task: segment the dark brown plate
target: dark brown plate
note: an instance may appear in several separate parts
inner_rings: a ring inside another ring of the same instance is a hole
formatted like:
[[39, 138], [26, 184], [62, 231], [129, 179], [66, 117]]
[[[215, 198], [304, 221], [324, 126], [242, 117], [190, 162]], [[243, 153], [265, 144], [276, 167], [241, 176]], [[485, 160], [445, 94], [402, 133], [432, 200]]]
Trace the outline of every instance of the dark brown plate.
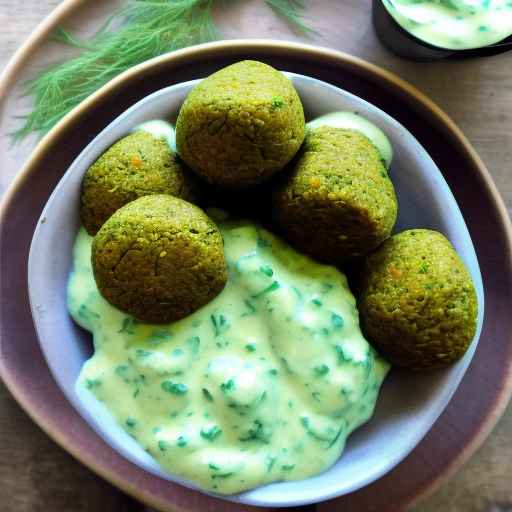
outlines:
[[122, 111], [146, 95], [165, 86], [206, 75], [232, 62], [246, 58], [262, 60], [278, 68], [315, 77], [354, 93], [381, 108], [407, 127], [427, 150], [442, 171], [462, 210], [476, 248], [486, 289], [486, 320], [476, 355], [459, 389], [446, 410], [428, 435], [405, 461], [380, 480], [357, 492], [316, 507], [320, 511], [347, 509], [362, 512], [373, 510], [396, 510], [412, 502], [452, 474], [485, 439], [504, 409], [512, 388], [512, 317], [508, 312], [512, 299], [512, 229], [505, 209], [488, 172], [468, 142], [447, 116], [415, 89], [389, 73], [358, 59], [337, 52], [291, 43], [255, 41], [237, 41], [211, 44], [180, 51], [154, 60], [135, 68], [107, 85], [64, 120], [41, 142], [4, 199], [0, 218], [1, 264], [0, 371], [3, 379], [20, 404], [51, 437], [90, 468], [127, 492], [161, 510], [177, 512], [204, 510], [238, 511], [251, 509], [211, 498], [149, 475], [123, 459], [102, 442], [69, 405], [51, 378], [37, 343], [27, 298], [26, 267], [29, 246], [35, 225], [45, 203], [62, 174], [87, 143]]

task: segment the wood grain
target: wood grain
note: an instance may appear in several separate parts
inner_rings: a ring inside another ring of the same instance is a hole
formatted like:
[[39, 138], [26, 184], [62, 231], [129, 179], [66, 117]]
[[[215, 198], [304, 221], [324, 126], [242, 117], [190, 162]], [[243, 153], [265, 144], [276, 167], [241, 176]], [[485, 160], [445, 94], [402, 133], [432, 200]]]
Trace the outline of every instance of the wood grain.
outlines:
[[[309, 0], [309, 17], [319, 33], [310, 42], [350, 52], [396, 72], [433, 98], [459, 125], [471, 141], [491, 171], [510, 211], [512, 207], [512, 181], [509, 176], [512, 165], [512, 69], [509, 54], [481, 60], [419, 64], [403, 61], [388, 53], [377, 41], [369, 21], [370, 0]], [[0, 385], [0, 491], [2, 512], [75, 512], [131, 512], [144, 509], [84, 468], [46, 437], [19, 408], [4, 387]], [[512, 406], [507, 412], [490, 438], [468, 464], [446, 485], [434, 495], [415, 507], [415, 512], [499, 512], [512, 510]], [[303, 40], [269, 12], [259, 0], [233, 3], [215, 14], [227, 37], [262, 37]], [[55, 0], [0, 0], [0, 69], [42, 18], [61, 2]], [[6, 151], [7, 161], [3, 162], [0, 191], [4, 189], [33, 147], [34, 140], [8, 152], [4, 131], [0, 143]], [[90, 0], [87, 10], [70, 20], [70, 25], [83, 32], [89, 32], [98, 25], [99, 13], [110, 9], [119, 2]], [[37, 67], [63, 54], [62, 50], [49, 46]], [[20, 111], [29, 104], [20, 102]], [[12, 101], [17, 101], [17, 90]]]

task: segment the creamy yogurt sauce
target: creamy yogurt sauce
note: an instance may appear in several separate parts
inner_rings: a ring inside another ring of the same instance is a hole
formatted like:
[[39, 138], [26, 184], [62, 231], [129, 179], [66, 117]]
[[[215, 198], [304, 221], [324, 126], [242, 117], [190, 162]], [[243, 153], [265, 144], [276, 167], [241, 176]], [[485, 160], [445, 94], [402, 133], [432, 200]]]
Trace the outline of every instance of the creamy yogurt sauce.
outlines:
[[421, 40], [438, 47], [449, 49], [466, 49], [477, 48], [496, 43], [512, 34], [512, 0], [383, 0], [383, 4], [396, 21], [407, 31]]
[[359, 132], [366, 136], [376, 147], [380, 153], [386, 168], [390, 167], [393, 156], [393, 152], [391, 144], [388, 138], [382, 130], [377, 126], [356, 113], [345, 111], [339, 111], [326, 114], [315, 119], [307, 123], [307, 127], [313, 129], [322, 126], [328, 126], [336, 128], [341, 128], [354, 130]]
[[135, 127], [132, 131], [145, 131], [153, 135], [158, 138], [163, 138], [167, 143], [170, 148], [175, 152], [177, 152], [176, 143], [176, 139], [175, 130], [174, 126], [166, 121], [157, 119], [158, 120], [151, 120], [141, 124]]
[[322, 472], [336, 462], [343, 450], [348, 435], [372, 415], [380, 386], [389, 368], [362, 336], [356, 306], [345, 276], [335, 268], [314, 262], [252, 222], [225, 221], [218, 224], [224, 237], [229, 276], [226, 288], [210, 303], [183, 320], [167, 325], [142, 324], [108, 304], [99, 294], [93, 277], [90, 260], [92, 239], [81, 229], [74, 247], [74, 265], [68, 288], [69, 311], [77, 323], [93, 333], [95, 353], [83, 368], [77, 384], [77, 393], [92, 393], [108, 408], [119, 424], [167, 471], [193, 482], [203, 489], [222, 494], [235, 493], [275, 481], [303, 479]]

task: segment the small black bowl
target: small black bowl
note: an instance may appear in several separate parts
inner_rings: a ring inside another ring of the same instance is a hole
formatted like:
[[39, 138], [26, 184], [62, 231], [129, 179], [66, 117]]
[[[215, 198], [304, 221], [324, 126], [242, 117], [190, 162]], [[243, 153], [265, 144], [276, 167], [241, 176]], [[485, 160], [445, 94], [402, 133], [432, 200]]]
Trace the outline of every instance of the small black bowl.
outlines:
[[373, 22], [377, 35], [382, 43], [390, 50], [399, 56], [407, 59], [419, 61], [429, 61], [447, 58], [464, 58], [490, 56], [512, 50], [512, 35], [497, 43], [480, 48], [472, 49], [453, 50], [435, 46], [425, 42], [412, 35], [399, 25], [391, 15], [383, 4], [383, 0], [373, 0], [372, 15]]

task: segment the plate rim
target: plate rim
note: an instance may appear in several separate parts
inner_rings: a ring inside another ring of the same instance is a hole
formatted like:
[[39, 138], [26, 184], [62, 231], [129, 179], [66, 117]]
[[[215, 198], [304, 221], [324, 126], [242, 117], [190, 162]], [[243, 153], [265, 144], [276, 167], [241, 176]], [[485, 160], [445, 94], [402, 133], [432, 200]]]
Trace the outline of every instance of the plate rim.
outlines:
[[[474, 166], [492, 201], [503, 228], [507, 246], [507, 260], [512, 261], [512, 225], [503, 201], [489, 172], [474, 149], [458, 127], [434, 102], [410, 84], [392, 73], [366, 61], [343, 52], [302, 43], [257, 39], [244, 39], [208, 43], [165, 54], [134, 67], [112, 80], [68, 114], [41, 140], [6, 192], [0, 204], [0, 225], [3, 224], [5, 214], [20, 187], [29, 179], [37, 162], [45, 153], [46, 147], [74, 122], [92, 105], [119, 85], [145, 71], [169, 62], [180, 62], [199, 54], [204, 57], [211, 53], [228, 55], [234, 53], [265, 51], [274, 55], [286, 53], [306, 55], [315, 60], [327, 63], [344, 64], [394, 86], [397, 91], [421, 104], [426, 112], [438, 121], [439, 125], [456, 140]], [[481, 424], [477, 433], [442, 472], [415, 496], [411, 498], [410, 505], [433, 492], [458, 470], [485, 440], [505, 410], [512, 392], [512, 361], [499, 393], [490, 407], [490, 411]], [[62, 447], [82, 463], [101, 476], [129, 494], [143, 494], [140, 490], [131, 488], [93, 461], [85, 461], [85, 457], [71, 446], [37, 414], [30, 410], [22, 394], [11, 379], [0, 356], [0, 376], [10, 392], [35, 423]], [[39, 36], [43, 37], [61, 18], [66, 15], [73, 6], [80, 4], [81, 0], [67, 0], [35, 31], [44, 30]], [[150, 495], [144, 495], [144, 500], [157, 508], [166, 508], [166, 502], [159, 503]], [[11, 61], [9, 69], [21, 64], [26, 55], [21, 47], [19, 61]], [[4, 73], [0, 80], [0, 92], [10, 77]]]
[[[324, 495], [315, 497], [289, 498], [286, 502], [266, 503], [271, 500], [253, 496], [254, 489], [249, 489], [233, 496], [218, 496], [203, 489], [191, 480], [187, 480], [173, 472], [163, 470], [164, 475], [156, 473], [154, 468], [148, 468], [128, 451], [124, 452], [123, 446], [114, 446], [103, 428], [91, 418], [90, 412], [80, 399], [75, 388], [63, 385], [52, 359], [45, 348], [45, 339], [49, 338], [37, 315], [37, 306], [42, 298], [36, 299], [37, 294], [31, 284], [39, 273], [38, 265], [40, 252], [45, 252], [39, 245], [48, 225], [40, 220], [51, 216], [53, 199], [71, 178], [71, 175], [82, 174], [90, 163], [84, 165], [84, 161], [90, 160], [90, 153], [99, 154], [97, 147], [106, 145], [100, 139], [121, 126], [148, 105], [173, 95], [176, 90], [190, 90], [205, 77], [175, 83], [156, 90], [140, 99], [118, 115], [93, 138], [72, 161], [51, 193], [39, 217], [30, 245], [28, 261], [28, 297], [36, 334], [44, 358], [51, 374], [58, 387], [75, 410], [90, 427], [114, 450], [129, 462], [153, 475], [183, 486], [194, 491], [243, 505], [283, 507], [305, 506], [332, 500], [360, 490], [383, 477], [401, 463], [422, 441], [446, 409], [460, 385], [472, 361], [481, 337], [485, 307], [485, 297], [482, 274], [471, 235], [459, 206], [439, 167], [419, 140], [402, 123], [380, 108], [354, 93], [326, 81], [296, 72], [283, 71], [296, 85], [300, 84], [304, 87], [309, 83], [325, 88], [349, 101], [354, 101], [358, 104], [351, 109], [366, 105], [381, 116], [381, 121], [395, 125], [403, 137], [411, 139], [407, 145], [415, 147], [415, 152], [425, 153], [420, 158], [427, 161], [442, 182], [441, 188], [446, 188], [445, 192], [453, 203], [461, 220], [465, 236], [476, 265], [474, 279], [478, 303], [478, 315], [476, 332], [471, 342], [471, 347], [468, 351], [463, 372], [454, 378], [457, 382], [455, 387], [443, 398], [441, 407], [435, 408], [428, 423], [422, 425], [412, 444], [396, 458], [386, 461], [386, 465], [376, 474], [367, 475], [360, 483], [354, 484], [347, 490], [324, 490]], [[279, 484], [282, 482], [273, 482], [260, 487]], [[136, 127], [130, 127], [126, 133], [133, 131]], [[307, 484], [310, 476], [302, 481]]]

